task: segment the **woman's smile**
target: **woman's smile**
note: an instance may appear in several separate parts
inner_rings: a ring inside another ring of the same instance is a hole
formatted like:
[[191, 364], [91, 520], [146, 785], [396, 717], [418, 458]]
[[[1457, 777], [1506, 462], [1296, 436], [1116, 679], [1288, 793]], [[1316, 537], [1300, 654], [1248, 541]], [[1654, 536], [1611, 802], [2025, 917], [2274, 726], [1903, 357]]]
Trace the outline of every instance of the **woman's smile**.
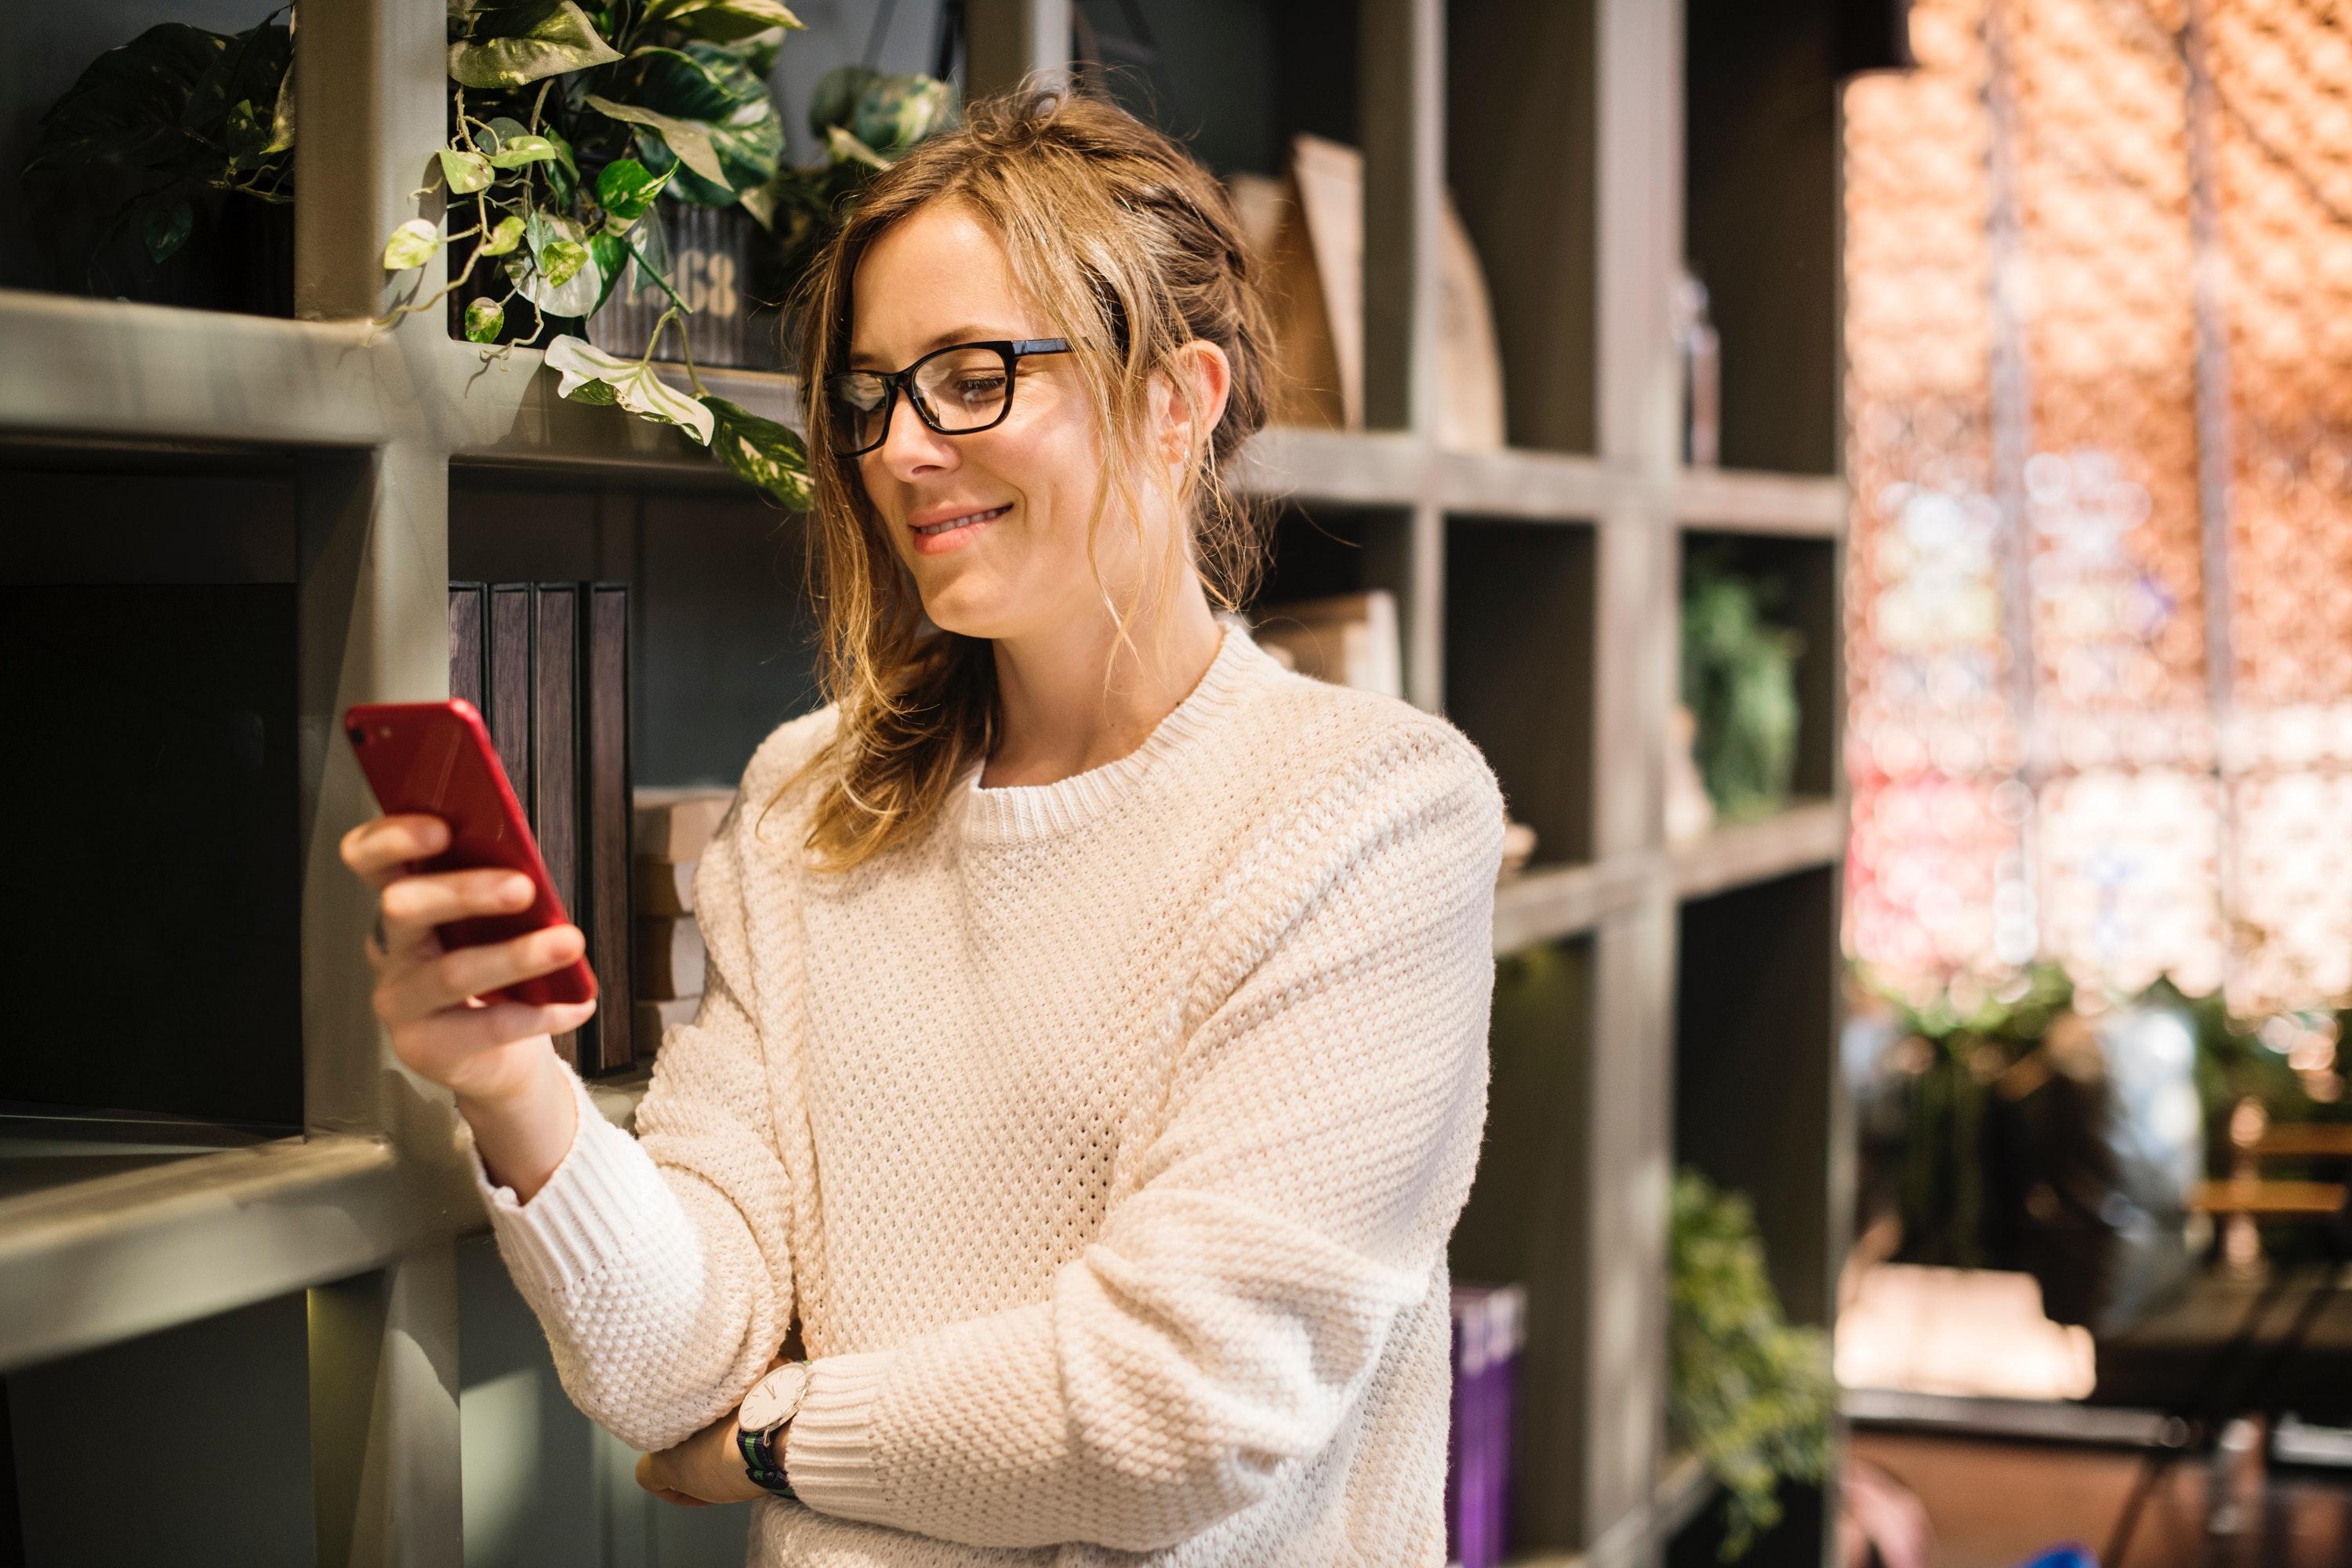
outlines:
[[910, 516], [908, 522], [917, 552], [933, 555], [960, 548], [984, 526], [1006, 515], [1012, 509], [1012, 502], [977, 510], [961, 505], [928, 508]]

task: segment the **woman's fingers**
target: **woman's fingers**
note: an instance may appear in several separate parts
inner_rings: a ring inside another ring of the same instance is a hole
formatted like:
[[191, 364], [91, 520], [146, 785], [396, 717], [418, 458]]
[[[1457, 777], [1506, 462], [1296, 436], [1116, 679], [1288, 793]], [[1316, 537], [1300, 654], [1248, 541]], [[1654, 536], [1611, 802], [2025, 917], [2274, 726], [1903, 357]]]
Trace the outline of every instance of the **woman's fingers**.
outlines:
[[584, 952], [584, 936], [577, 926], [566, 922], [499, 942], [420, 956], [419, 962], [393, 964], [379, 983], [375, 999], [377, 1016], [387, 1025], [395, 1027], [463, 1003], [465, 999], [563, 967]]
[[407, 862], [437, 854], [448, 847], [449, 830], [444, 819], [425, 813], [380, 816], [353, 827], [341, 839], [338, 851], [347, 866], [371, 887], [381, 889], [398, 875]]
[[398, 953], [416, 945], [422, 936], [440, 925], [462, 918], [515, 912], [529, 908], [536, 892], [530, 879], [521, 873], [497, 867], [395, 878], [382, 889], [380, 901], [388, 953]]

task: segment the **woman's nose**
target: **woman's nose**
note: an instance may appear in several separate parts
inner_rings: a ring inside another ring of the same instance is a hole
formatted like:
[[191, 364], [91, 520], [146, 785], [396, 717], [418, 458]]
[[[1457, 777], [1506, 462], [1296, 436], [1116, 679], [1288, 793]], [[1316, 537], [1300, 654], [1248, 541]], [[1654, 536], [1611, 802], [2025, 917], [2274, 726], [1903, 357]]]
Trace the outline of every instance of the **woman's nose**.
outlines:
[[899, 393], [899, 405], [892, 410], [880, 455], [887, 470], [895, 477], [907, 479], [955, 465], [956, 456], [952, 440], [930, 429], [914, 405], [912, 395], [902, 389]]

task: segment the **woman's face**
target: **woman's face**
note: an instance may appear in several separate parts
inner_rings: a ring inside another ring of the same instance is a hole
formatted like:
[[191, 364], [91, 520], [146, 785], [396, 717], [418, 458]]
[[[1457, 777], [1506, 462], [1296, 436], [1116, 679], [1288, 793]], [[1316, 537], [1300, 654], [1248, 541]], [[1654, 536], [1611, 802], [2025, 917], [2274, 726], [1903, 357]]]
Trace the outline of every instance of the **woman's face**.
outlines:
[[[858, 458], [863, 482], [894, 549], [911, 573], [930, 619], [945, 629], [977, 637], [1009, 638], [1076, 623], [1070, 617], [1100, 613], [1101, 592], [1087, 557], [1087, 524], [1104, 463], [1083, 381], [1069, 354], [1026, 356], [1016, 364], [1011, 407], [1003, 422], [989, 429], [954, 436], [937, 434], [898, 395], [882, 445]], [[933, 350], [958, 342], [1065, 337], [1067, 323], [1042, 319], [1018, 298], [1003, 245], [965, 205], [935, 200], [898, 223], [868, 248], [855, 271], [850, 368], [901, 370]], [[1132, 530], [1106, 521], [1097, 547], [1103, 584], [1122, 596], [1135, 581], [1140, 558]], [[1163, 518], [1151, 547], [1166, 542]]]

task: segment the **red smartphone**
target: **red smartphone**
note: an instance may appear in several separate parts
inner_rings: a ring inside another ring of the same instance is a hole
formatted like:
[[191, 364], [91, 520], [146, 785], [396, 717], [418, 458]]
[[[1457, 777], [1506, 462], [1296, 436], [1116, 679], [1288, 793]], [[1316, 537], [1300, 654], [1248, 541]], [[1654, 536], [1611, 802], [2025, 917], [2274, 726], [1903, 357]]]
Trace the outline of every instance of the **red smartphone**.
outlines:
[[[384, 815], [427, 814], [442, 817], [451, 830], [450, 845], [440, 854], [409, 864], [412, 874], [497, 867], [523, 872], [537, 890], [531, 905], [518, 912], [459, 919], [435, 928], [446, 949], [500, 942], [569, 920], [479, 712], [462, 698], [445, 701], [352, 705], [344, 715], [346, 731]], [[597, 995], [597, 984], [584, 956], [563, 968], [481, 994], [485, 1001], [511, 1000], [538, 1005], [590, 1001]]]

